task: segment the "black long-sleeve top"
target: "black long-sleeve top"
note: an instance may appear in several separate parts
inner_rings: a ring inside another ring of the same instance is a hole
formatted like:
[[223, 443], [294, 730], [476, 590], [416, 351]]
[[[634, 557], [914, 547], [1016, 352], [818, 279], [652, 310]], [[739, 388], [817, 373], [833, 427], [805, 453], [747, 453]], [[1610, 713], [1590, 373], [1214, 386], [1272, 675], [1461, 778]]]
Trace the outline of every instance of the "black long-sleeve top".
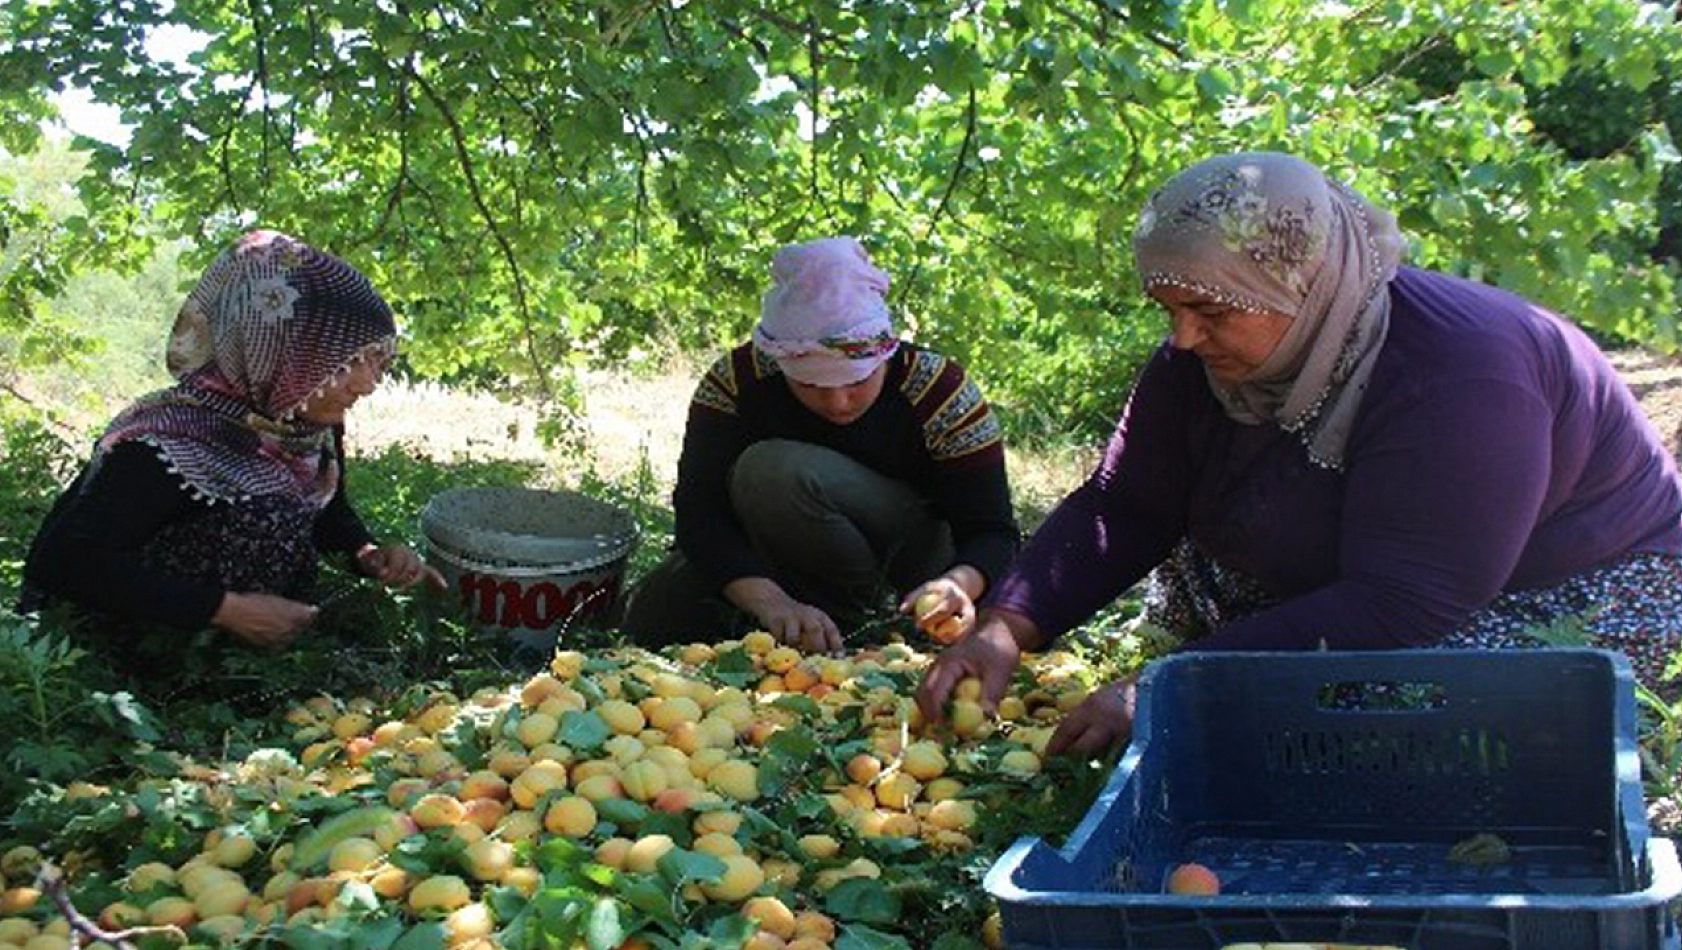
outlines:
[[881, 397], [862, 417], [843, 427], [829, 422], [801, 405], [787, 386], [774, 359], [747, 342], [720, 358], [702, 379], [691, 403], [674, 493], [676, 544], [689, 560], [709, 573], [720, 587], [741, 577], [770, 575], [735, 516], [728, 492], [729, 473], [742, 451], [766, 438], [795, 440], [831, 448], [888, 477], [905, 482], [930, 501], [952, 528], [956, 562], [974, 566], [990, 581], [1001, 575], [1018, 546], [1019, 535], [1012, 511], [1003, 444], [997, 420], [980, 391], [953, 359], [905, 342], [889, 361]]
[[[97, 466], [83, 472], [57, 499], [31, 545], [24, 576], [25, 587], [101, 612], [186, 630], [206, 627], [230, 587], [201, 576], [187, 576], [160, 566], [147, 550], [163, 532], [228, 513], [225, 507], [243, 502], [210, 502], [189, 491], [180, 476], [172, 472], [153, 446], [133, 440], [112, 448]], [[374, 539], [346, 498], [342, 475], [337, 490], [309, 527], [310, 541], [317, 553], [354, 552]], [[232, 552], [261, 550], [267, 538], [224, 538]], [[342, 439], [335, 433], [335, 449], [343, 473], [344, 457]]]

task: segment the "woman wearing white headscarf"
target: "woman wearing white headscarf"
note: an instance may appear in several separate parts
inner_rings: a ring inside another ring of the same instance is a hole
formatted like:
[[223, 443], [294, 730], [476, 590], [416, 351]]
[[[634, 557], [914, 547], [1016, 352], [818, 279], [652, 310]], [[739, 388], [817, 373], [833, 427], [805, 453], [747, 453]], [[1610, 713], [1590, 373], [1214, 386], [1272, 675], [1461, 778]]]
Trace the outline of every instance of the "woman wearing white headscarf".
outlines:
[[[1592, 342], [1564, 319], [1496, 288], [1399, 264], [1404, 243], [1392, 217], [1301, 159], [1270, 152], [1211, 158], [1177, 175], [1151, 199], [1138, 224], [1133, 247], [1144, 288], [1169, 314], [1171, 333], [1141, 374], [1100, 467], [1049, 518], [987, 598], [977, 629], [937, 659], [917, 697], [932, 718], [960, 678], [979, 676], [987, 702], [997, 702], [1022, 651], [1042, 648], [1149, 574], [1146, 618], [1184, 638], [1184, 649], [1259, 650], [1538, 645], [1529, 630], [1577, 617], [1592, 643], [1628, 654], [1641, 680], [1655, 686], [1682, 636], [1682, 494], [1674, 461], [1626, 387]], [[1097, 753], [1131, 732], [1132, 680], [1099, 691], [1061, 726], [1049, 748]]]
[[1017, 542], [998, 422], [979, 390], [954, 360], [896, 337], [885, 299], [890, 280], [853, 238], [831, 238], [783, 247], [772, 261], [771, 282], [753, 338], [719, 359], [700, 382], [691, 403], [674, 495], [676, 550], [629, 593], [620, 627], [643, 645], [656, 646], [698, 636], [715, 638], [743, 625], [767, 630], [782, 641], [813, 651], [840, 649], [843, 637], [894, 598], [903, 612], [922, 601], [917, 620], [927, 628], [971, 622], [974, 604], [1013, 555]]

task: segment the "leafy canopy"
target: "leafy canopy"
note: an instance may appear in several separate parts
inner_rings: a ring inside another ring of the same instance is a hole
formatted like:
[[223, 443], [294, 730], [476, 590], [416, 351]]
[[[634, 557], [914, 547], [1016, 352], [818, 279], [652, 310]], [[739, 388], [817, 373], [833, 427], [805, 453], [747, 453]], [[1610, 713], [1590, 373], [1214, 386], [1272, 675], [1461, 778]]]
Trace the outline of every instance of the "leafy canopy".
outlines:
[[[87, 214], [65, 226], [56, 246], [137, 247], [159, 237], [134, 226], [136, 206], [206, 256], [255, 223], [300, 233], [364, 266], [405, 315], [414, 369], [442, 379], [514, 384], [564, 397], [567, 368], [595, 360], [649, 358], [735, 342], [752, 323], [769, 256], [779, 243], [837, 233], [860, 234], [895, 278], [892, 300], [907, 332], [966, 361], [1011, 418], [1065, 431], [1102, 432], [1162, 326], [1134, 289], [1127, 238], [1148, 191], [1177, 169], [1219, 150], [1283, 149], [1314, 160], [1395, 210], [1415, 240], [1414, 262], [1496, 281], [1613, 335], [1673, 346], [1676, 261], [1653, 254], [1659, 223], [1655, 194], [1671, 161], [1682, 52], [1673, 13], [1641, 0], [1379, 0], [1356, 7], [1291, 0], [1147, 0], [911, 2], [907, 0], [600, 0], [594, 4], [488, 0], [4, 0], [0, 23], [0, 114], [38, 116], [47, 90], [80, 84], [134, 127], [126, 147], [93, 143], [93, 173], [83, 181]], [[1552, 129], [1575, 87], [1585, 115], [1603, 98], [1592, 83], [1560, 85], [1588, 73], [1616, 86], [1636, 108], [1585, 157], [1539, 130], [1530, 109], [1545, 98]], [[57, 274], [0, 275], [1, 287], [21, 301], [52, 287]], [[154, 39], [186, 27], [203, 46], [180, 60], [158, 55]], [[0, 200], [0, 230], [31, 210]]]

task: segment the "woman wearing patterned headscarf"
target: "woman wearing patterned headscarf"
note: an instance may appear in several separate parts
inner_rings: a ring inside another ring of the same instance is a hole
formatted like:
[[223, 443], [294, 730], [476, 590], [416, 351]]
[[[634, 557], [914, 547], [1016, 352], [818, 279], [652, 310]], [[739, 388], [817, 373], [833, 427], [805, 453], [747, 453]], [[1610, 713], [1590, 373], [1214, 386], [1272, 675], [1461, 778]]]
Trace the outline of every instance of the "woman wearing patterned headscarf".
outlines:
[[170, 336], [166, 363], [177, 384], [142, 398], [116, 417], [98, 441], [91, 462], [55, 504], [32, 544], [25, 570], [25, 608], [53, 599], [74, 603], [106, 618], [100, 627], [119, 641], [138, 634], [135, 622], [160, 624], [186, 631], [214, 627], [253, 647], [282, 647], [314, 619], [318, 609], [309, 602], [320, 552], [344, 552], [362, 573], [389, 584], [407, 586], [423, 580], [442, 585], [441, 577], [406, 547], [377, 545], [344, 496], [341, 436], [346, 410], [376, 387], [396, 348], [392, 311], [363, 275], [343, 261], [283, 234], [257, 230], [218, 257], [187, 297]]
[[[991, 594], [976, 631], [940, 656], [918, 693], [924, 711], [934, 717], [957, 680], [974, 674], [996, 702], [1023, 649], [1040, 649], [1150, 573], [1146, 619], [1181, 637], [1187, 650], [1377, 649], [1425, 646], [1537, 646], [1531, 630], [1576, 619], [1592, 644], [1626, 653], [1642, 681], [1655, 685], [1682, 637], [1682, 493], [1674, 460], [1610, 364], [1585, 335], [1555, 314], [1488, 285], [1399, 265], [1404, 243], [1392, 217], [1306, 162], [1277, 153], [1218, 156], [1182, 172], [1152, 197], [1138, 224], [1133, 247], [1144, 288], [1169, 314], [1169, 336], [1142, 372], [1100, 467], [1051, 516]], [[1130, 734], [1132, 681], [1098, 691], [1053, 737], [1050, 749], [1097, 752]]]
[[1015, 552], [1017, 539], [998, 423], [979, 390], [954, 360], [896, 337], [884, 297], [890, 281], [854, 238], [832, 238], [784, 247], [774, 258], [760, 321], [750, 340], [718, 360], [703, 378], [691, 402], [674, 495], [676, 550], [630, 592], [620, 628], [645, 645], [653, 646], [755, 626], [805, 650], [832, 650], [889, 597], [934, 635], [973, 619], [973, 605]]

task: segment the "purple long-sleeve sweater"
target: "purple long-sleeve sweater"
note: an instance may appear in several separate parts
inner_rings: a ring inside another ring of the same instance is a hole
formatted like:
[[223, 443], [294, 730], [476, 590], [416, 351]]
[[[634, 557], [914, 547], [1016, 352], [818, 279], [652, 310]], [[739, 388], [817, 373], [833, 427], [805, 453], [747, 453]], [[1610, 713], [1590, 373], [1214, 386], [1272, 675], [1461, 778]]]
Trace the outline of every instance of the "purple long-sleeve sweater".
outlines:
[[1271, 425], [1241, 425], [1224, 416], [1196, 356], [1164, 346], [1143, 370], [1099, 469], [1051, 514], [995, 589], [990, 603], [1027, 615], [1047, 636], [1061, 635], [1139, 581], [1187, 534], [1204, 554], [1261, 582], [1279, 604], [1214, 631], [1193, 645], [1201, 649], [1387, 648], [1433, 643], [1503, 591], [1548, 586], [1631, 552], [1682, 552], [1682, 491], [1674, 461], [1633, 397], [1593, 342], [1566, 321], [1501, 290], [1433, 272], [1404, 268], [1391, 285], [1391, 324], [1338, 473], [1313, 466], [1298, 437]]

